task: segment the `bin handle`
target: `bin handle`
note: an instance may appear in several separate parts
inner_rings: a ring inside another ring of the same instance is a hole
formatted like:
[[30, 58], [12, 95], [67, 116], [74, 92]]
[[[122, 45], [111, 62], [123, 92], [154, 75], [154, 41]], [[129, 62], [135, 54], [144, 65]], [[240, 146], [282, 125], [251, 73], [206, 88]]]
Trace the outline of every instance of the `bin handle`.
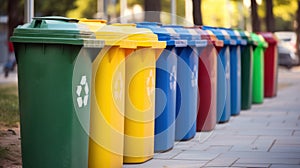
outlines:
[[77, 23], [80, 21], [77, 19], [70, 18], [55, 16], [48, 16], [46, 17], [33, 17], [33, 19], [37, 21], [48, 20], [54, 20], [58, 21], [73, 22]]

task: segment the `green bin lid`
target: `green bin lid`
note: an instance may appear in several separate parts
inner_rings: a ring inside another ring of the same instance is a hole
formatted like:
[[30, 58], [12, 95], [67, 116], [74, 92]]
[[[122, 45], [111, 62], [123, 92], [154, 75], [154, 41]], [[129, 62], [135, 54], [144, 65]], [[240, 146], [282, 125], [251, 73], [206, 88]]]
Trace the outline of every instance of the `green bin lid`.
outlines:
[[255, 41], [257, 45], [257, 47], [261, 47], [266, 48], [268, 47], [268, 44], [265, 40], [262, 35], [258, 35], [258, 34], [252, 32], [251, 34], [250, 34], [252, 39], [254, 40], [252, 41]]
[[256, 41], [253, 40], [249, 32], [248, 31], [244, 31], [240, 30], [238, 31], [240, 34], [241, 38], [247, 40], [247, 44], [250, 45], [255, 45], [256, 46], [257, 45]]
[[59, 44], [82, 45], [86, 47], [104, 47], [104, 40], [96, 40], [94, 32], [90, 31], [87, 25], [79, 23], [77, 19], [72, 19], [64, 17], [54, 16], [49, 16], [47, 17], [35, 17], [32, 22], [17, 27], [14, 31], [13, 35], [11, 38], [11, 42], [30, 43], [36, 43]]

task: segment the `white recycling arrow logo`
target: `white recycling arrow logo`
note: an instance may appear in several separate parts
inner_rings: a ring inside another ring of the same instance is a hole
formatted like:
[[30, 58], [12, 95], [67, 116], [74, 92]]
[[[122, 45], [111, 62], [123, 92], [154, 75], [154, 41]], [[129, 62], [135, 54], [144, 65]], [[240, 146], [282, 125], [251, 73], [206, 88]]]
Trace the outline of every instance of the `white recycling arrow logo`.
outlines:
[[196, 65], [194, 65], [193, 70], [191, 74], [191, 83], [192, 87], [198, 86], [197, 85], [198, 79], [198, 75], [196, 74], [198, 74]]
[[151, 69], [148, 77], [146, 82], [147, 94], [149, 97], [153, 91], [154, 93], [155, 81], [153, 71], [152, 69]]
[[76, 89], [77, 100], [77, 104], [79, 108], [87, 106], [88, 102], [89, 94], [89, 87], [87, 82], [87, 78], [84, 74], [81, 78], [80, 84], [76, 86], [78, 87]]
[[226, 68], [225, 66], [226, 70], [226, 79], [229, 79], [230, 77], [230, 64], [229, 57], [228, 55], [228, 60], [226, 62]]
[[173, 64], [172, 69], [170, 75], [170, 88], [171, 90], [175, 90], [176, 88], [176, 80], [177, 72], [176, 74], [177, 70], [176, 72], [176, 66], [174, 65]]
[[116, 100], [121, 100], [123, 93], [124, 88], [123, 84], [124, 86], [124, 81], [123, 81], [121, 72], [118, 72], [117, 80], [116, 81], [114, 85], [114, 96]]

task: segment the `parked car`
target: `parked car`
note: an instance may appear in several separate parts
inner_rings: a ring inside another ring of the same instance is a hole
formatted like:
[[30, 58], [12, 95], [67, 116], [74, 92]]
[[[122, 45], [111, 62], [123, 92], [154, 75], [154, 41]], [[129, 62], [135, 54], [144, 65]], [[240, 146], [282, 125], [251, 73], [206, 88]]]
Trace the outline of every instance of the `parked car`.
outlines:
[[297, 51], [296, 42], [297, 37], [295, 32], [285, 32], [281, 31], [283, 32], [275, 32], [275, 34], [277, 37], [279, 41], [278, 44], [279, 65], [280, 65], [284, 66], [288, 68], [291, 68], [299, 63], [299, 58], [297, 54], [296, 55]]

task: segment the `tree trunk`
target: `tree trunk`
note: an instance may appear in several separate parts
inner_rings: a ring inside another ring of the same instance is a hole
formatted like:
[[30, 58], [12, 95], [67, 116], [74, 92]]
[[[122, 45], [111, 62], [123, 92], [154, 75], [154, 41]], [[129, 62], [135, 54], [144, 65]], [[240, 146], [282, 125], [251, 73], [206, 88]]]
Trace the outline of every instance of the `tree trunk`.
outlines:
[[156, 22], [160, 22], [160, 17], [161, 5], [160, 1], [146, 0], [144, 0], [145, 17], [145, 21]]
[[266, 0], [266, 27], [268, 32], [274, 32], [275, 28], [274, 30], [275, 26], [275, 23], [273, 11], [273, 0]]
[[203, 25], [202, 17], [201, 4], [201, 0], [192, 0], [193, 2], [193, 20], [195, 25]]
[[259, 32], [260, 30], [260, 22], [257, 11], [257, 5], [256, 0], [251, 0], [251, 10], [252, 26], [252, 31], [255, 32]]
[[296, 32], [297, 38], [296, 47], [297, 53], [299, 60], [298, 65], [300, 65], [300, 48], [299, 50], [300, 42], [300, 0], [298, 0], [298, 8], [296, 16], [297, 21], [297, 25]]
[[8, 3], [8, 39], [13, 35], [13, 31], [16, 26], [23, 23], [23, 13], [21, 12], [25, 11], [23, 9], [19, 9], [20, 1], [18, 0], [9, 0]]

